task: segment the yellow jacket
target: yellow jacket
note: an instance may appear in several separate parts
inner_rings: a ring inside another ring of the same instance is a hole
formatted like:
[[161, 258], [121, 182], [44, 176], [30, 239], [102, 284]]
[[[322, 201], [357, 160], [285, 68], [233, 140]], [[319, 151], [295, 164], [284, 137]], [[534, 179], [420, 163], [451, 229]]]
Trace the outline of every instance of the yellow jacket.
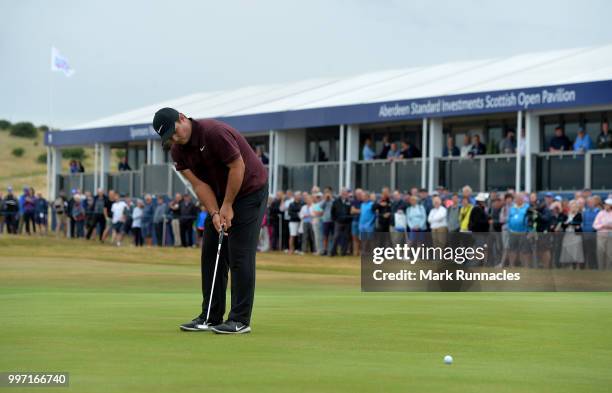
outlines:
[[473, 206], [470, 204], [466, 205], [468, 206], [462, 206], [459, 213], [460, 231], [468, 231], [470, 217]]

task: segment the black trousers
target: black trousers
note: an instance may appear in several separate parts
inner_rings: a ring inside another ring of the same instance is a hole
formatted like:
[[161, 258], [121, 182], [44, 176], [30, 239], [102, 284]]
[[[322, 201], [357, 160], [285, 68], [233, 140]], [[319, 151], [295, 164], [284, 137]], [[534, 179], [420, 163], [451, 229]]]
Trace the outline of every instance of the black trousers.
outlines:
[[[257, 245], [268, 196], [268, 184], [260, 189], [237, 199], [233, 205], [234, 217], [232, 221], [232, 225], [223, 241], [219, 261], [209, 319], [209, 323], [216, 324], [222, 322], [225, 313], [228, 272], [231, 272], [231, 308], [228, 319], [240, 322], [249, 325], [254, 301], [255, 277], [255, 262]], [[212, 219], [209, 215], [205, 221], [204, 238], [201, 257], [202, 290], [203, 298], [201, 318], [206, 318], [210, 292], [212, 285], [219, 236], [212, 223]]]
[[97, 229], [99, 238], [99, 240], [102, 240], [102, 238], [104, 231], [106, 227], [106, 219], [104, 214], [101, 214], [97, 213], [99, 214], [94, 214], [92, 221], [92, 225], [89, 226], [88, 229], [86, 237], [88, 239], [90, 239], [94, 229]]
[[132, 227], [132, 232], [134, 239], [134, 245], [137, 246], [143, 246], [143, 241], [141, 229], [140, 227]]
[[347, 255], [348, 246], [349, 240], [351, 236], [350, 234], [351, 228], [351, 223], [346, 223], [334, 222], [334, 234], [332, 246], [330, 255], [334, 257], [337, 253], [337, 249], [340, 245], [340, 255], [344, 256]]
[[193, 235], [193, 220], [180, 220], [179, 226], [180, 226], [181, 245], [184, 247], [189, 247], [193, 246], [194, 242]]

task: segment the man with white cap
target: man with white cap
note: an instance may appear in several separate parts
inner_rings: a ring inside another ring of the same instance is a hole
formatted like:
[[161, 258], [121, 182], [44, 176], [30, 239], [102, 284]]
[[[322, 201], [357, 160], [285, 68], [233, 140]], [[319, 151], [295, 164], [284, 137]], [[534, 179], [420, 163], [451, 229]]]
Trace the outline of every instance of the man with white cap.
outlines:
[[488, 193], [479, 193], [476, 198], [476, 205], [472, 208], [469, 221], [468, 229], [472, 232], [489, 232], [489, 217], [487, 211], [487, 205], [486, 205], [489, 195]]
[[605, 201], [604, 208], [597, 215], [593, 224], [593, 228], [597, 231], [597, 257], [599, 270], [605, 270], [612, 269], [612, 197], [608, 197]]

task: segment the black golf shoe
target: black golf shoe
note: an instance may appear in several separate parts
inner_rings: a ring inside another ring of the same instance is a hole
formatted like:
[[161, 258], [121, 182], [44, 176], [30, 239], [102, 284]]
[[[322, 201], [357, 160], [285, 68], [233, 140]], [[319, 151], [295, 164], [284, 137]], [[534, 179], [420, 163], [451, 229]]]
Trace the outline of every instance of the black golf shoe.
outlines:
[[250, 333], [251, 329], [249, 325], [246, 325], [240, 322], [235, 321], [231, 320], [228, 320], [223, 323], [219, 325], [213, 326], [209, 329], [218, 334], [237, 334]]
[[180, 325], [180, 330], [185, 331], [210, 331], [211, 329], [211, 325], [207, 323], [205, 319], [203, 318], [197, 317], [191, 321]]

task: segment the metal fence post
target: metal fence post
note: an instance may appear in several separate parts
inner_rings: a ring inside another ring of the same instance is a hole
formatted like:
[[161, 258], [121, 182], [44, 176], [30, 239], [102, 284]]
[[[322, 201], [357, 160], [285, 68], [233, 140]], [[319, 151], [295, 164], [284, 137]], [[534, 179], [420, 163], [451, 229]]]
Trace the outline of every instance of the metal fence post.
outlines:
[[584, 187], [585, 189], [589, 189], [591, 188], [592, 178], [592, 153], [588, 150], [584, 155]]
[[480, 160], [479, 176], [479, 187], [481, 192], [485, 192], [486, 190], [486, 159], [482, 157], [478, 159]]
[[393, 160], [392, 162], [391, 160], [390, 171], [390, 187], [392, 191], [396, 189], [397, 181], [396, 177], [397, 173], [396, 166], [397, 164], [395, 160]]

